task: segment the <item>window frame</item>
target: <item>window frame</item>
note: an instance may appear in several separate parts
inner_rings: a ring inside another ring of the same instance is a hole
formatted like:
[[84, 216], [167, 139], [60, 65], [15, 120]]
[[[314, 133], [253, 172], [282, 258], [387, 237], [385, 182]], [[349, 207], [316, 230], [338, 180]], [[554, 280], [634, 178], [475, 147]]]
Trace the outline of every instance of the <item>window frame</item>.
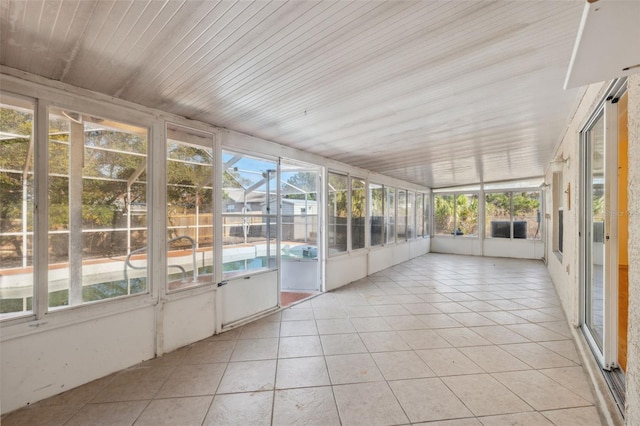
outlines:
[[[27, 158], [31, 155], [33, 164], [33, 170], [29, 172], [23, 169], [22, 174], [32, 175], [32, 198], [30, 212], [32, 224], [30, 232], [28, 229], [28, 219], [29, 213], [23, 208], [21, 212], [22, 228], [22, 238], [27, 238], [30, 234], [31, 238], [31, 257], [30, 266], [25, 264], [25, 257], [28, 257], [28, 243], [23, 242], [24, 253], [21, 268], [30, 267], [32, 272], [30, 277], [31, 285], [31, 309], [18, 311], [8, 312], [4, 314], [0, 314], [0, 321], [4, 323], [20, 321], [31, 320], [36, 317], [37, 307], [38, 282], [37, 278], [38, 274], [38, 249], [39, 241], [37, 241], [38, 233], [38, 215], [36, 215], [36, 206], [38, 202], [38, 180], [42, 180], [39, 176], [45, 173], [38, 167], [36, 150], [39, 150], [37, 139], [37, 120], [39, 111], [38, 106], [37, 99], [0, 90], [0, 99], [4, 99], [2, 103], [15, 108], [25, 108], [15, 104], [23, 102], [31, 106], [31, 123], [30, 146], [27, 151], [32, 150], [31, 154], [27, 153]], [[26, 195], [22, 194], [22, 204], [28, 203]], [[23, 192], [25, 189], [25, 183], [22, 179]], [[26, 227], [24, 221], [27, 221]]]
[[[50, 113], [52, 109], [73, 112], [89, 117], [97, 122], [104, 121], [112, 121], [124, 126], [130, 126], [146, 130], [145, 164], [142, 173], [146, 173], [145, 191], [146, 211], [145, 215], [146, 226], [137, 228], [146, 230], [146, 243], [144, 247], [128, 251], [127, 258], [137, 250], [144, 250], [147, 260], [145, 268], [145, 290], [137, 293], [123, 295], [79, 303], [72, 303], [71, 284], [68, 288], [69, 293], [67, 305], [50, 306], [47, 299], [46, 313], [52, 313], [102, 303], [146, 295], [152, 295], [152, 269], [148, 260], [153, 258], [153, 245], [151, 225], [154, 215], [159, 213], [153, 210], [153, 178], [151, 169], [152, 159], [152, 130], [154, 123], [137, 123], [129, 117], [117, 117], [100, 108], [92, 109], [80, 108], [76, 106], [70, 106], [57, 102], [51, 102], [46, 105], [46, 140], [41, 140], [42, 149], [46, 150], [47, 164], [47, 184], [45, 188], [50, 192], [51, 172], [49, 168], [50, 152]], [[47, 238], [47, 249], [49, 246], [50, 228], [49, 224], [50, 212], [50, 204], [49, 199], [46, 204], [46, 213], [47, 227], [44, 233]], [[71, 174], [71, 168], [77, 163], [86, 161], [84, 152], [81, 156], [74, 157], [69, 154], [69, 177]], [[47, 266], [53, 263], [47, 254], [45, 262]], [[69, 265], [70, 283], [72, 279], [73, 266]], [[81, 233], [92, 228], [81, 225]], [[127, 225], [126, 232], [130, 232], [132, 227]], [[83, 142], [83, 152], [85, 149], [86, 138]], [[71, 258], [71, 247], [69, 247], [69, 258]], [[47, 279], [47, 290], [51, 280]], [[67, 117], [69, 121], [73, 121], [73, 117]], [[84, 190], [78, 194], [82, 198]], [[49, 291], [47, 296], [48, 300], [51, 292]], [[124, 270], [128, 270], [126, 263]], [[85, 208], [83, 203], [80, 208]], [[70, 145], [69, 151], [73, 150]], [[85, 259], [81, 258], [82, 264]], [[73, 189], [69, 189], [70, 194]], [[70, 228], [74, 225], [69, 224]], [[71, 215], [71, 209], [68, 214]]]
[[552, 239], [552, 252], [562, 261], [563, 252], [564, 216], [564, 180], [563, 171], [553, 172], [552, 179], [552, 202], [553, 206], [552, 219], [553, 226]]
[[415, 219], [416, 227], [415, 238], [417, 239], [425, 237], [426, 231], [424, 209], [424, 204], [425, 198], [424, 193], [416, 191], [415, 194]]
[[[435, 212], [435, 201], [438, 196], [453, 196], [453, 208], [452, 212], [453, 220], [453, 231], [449, 234], [436, 234], [434, 228], [434, 236], [440, 238], [452, 238], [475, 239], [481, 238], [480, 225], [480, 195], [481, 191], [477, 190], [473, 186], [473, 191], [470, 187], [468, 190], [452, 191], [441, 191], [433, 192], [433, 195], [431, 203], [433, 211]], [[476, 224], [477, 233], [468, 235], [466, 234], [458, 234], [458, 203], [457, 201], [458, 197], [463, 195], [468, 196], [475, 196], [478, 200]], [[435, 229], [435, 215], [434, 213], [433, 218]]]
[[148, 181], [146, 191], [146, 198], [148, 207], [147, 226], [147, 252], [150, 259], [162, 243], [161, 233], [156, 233], [151, 225], [159, 217], [163, 223], [164, 207], [159, 201], [163, 186], [162, 169], [149, 167], [152, 162], [156, 164], [164, 160], [164, 149], [158, 149], [152, 141], [156, 139], [163, 140], [163, 118], [156, 113], [143, 107], [134, 108], [125, 102], [115, 102], [103, 96], [89, 97], [47, 86], [41, 86], [35, 83], [7, 77], [3, 82], [1, 94], [35, 102], [34, 131], [34, 166], [36, 173], [34, 180], [34, 199], [38, 206], [38, 212], [34, 221], [34, 259], [33, 263], [34, 279], [33, 314], [0, 318], [3, 327], [16, 326], [11, 335], [26, 335], [35, 330], [34, 323], [39, 325], [44, 318], [52, 325], [64, 323], [70, 319], [80, 322], [99, 318], [149, 304], [157, 299], [164, 278], [147, 266], [147, 287], [145, 292], [103, 299], [55, 309], [50, 309], [48, 305], [49, 283], [48, 235], [48, 219], [49, 213], [48, 194], [49, 156], [48, 148], [49, 132], [49, 107], [71, 111], [81, 111], [84, 116], [100, 117], [147, 130], [147, 163]]
[[[384, 185], [379, 183], [369, 182], [367, 194], [368, 198], [368, 209], [369, 233], [369, 248], [377, 247], [381, 247], [385, 245], [385, 229], [385, 196]], [[380, 240], [378, 244], [373, 245], [372, 231], [373, 221], [371, 220], [374, 212], [373, 205], [372, 207], [373, 199], [371, 193], [374, 189], [379, 190], [381, 194], [380, 199], [381, 204], [380, 208], [381, 212], [380, 220], [381, 218], [380, 229]]]
[[[368, 203], [367, 194], [368, 196], [368, 188], [366, 179], [349, 174], [349, 195], [348, 199], [349, 203], [349, 238], [348, 251], [355, 251], [362, 250], [367, 248], [367, 227]], [[354, 216], [353, 202], [354, 200], [354, 193], [353, 184], [357, 181], [362, 183], [362, 198], [361, 202], [362, 206], [362, 214], [359, 218]], [[354, 233], [355, 229], [354, 224], [354, 219], [360, 219], [363, 221], [362, 226], [363, 232], [362, 239], [363, 239], [361, 247], [354, 247]]]
[[219, 154], [216, 148], [216, 138], [214, 133], [172, 122], [168, 120], [165, 124], [165, 165], [164, 169], [166, 179], [165, 183], [166, 213], [167, 222], [165, 227], [168, 232], [169, 226], [168, 220], [169, 210], [168, 190], [170, 185], [168, 177], [170, 160], [168, 151], [170, 127], [178, 128], [179, 130], [187, 133], [193, 132], [195, 138], [207, 139], [208, 143], [196, 140], [192, 141], [186, 141], [174, 140], [175, 142], [180, 143], [186, 146], [199, 147], [210, 150], [211, 159], [208, 164], [211, 168], [211, 204], [210, 208], [212, 217], [211, 224], [206, 227], [210, 228], [211, 236], [211, 246], [209, 250], [200, 250], [198, 246], [201, 228], [204, 227], [196, 222], [194, 227], [196, 236], [194, 240], [196, 245], [193, 249], [194, 251], [194, 265], [196, 262], [195, 257], [198, 252], [210, 252], [212, 268], [211, 275], [207, 274], [208, 278], [204, 279], [198, 279], [198, 273], [191, 280], [192, 285], [187, 285], [174, 289], [170, 289], [171, 282], [177, 282], [169, 279], [170, 270], [169, 259], [169, 240], [168, 235], [165, 253], [167, 266], [165, 268], [167, 276], [166, 289], [166, 294], [173, 294], [208, 285], [215, 283], [219, 266], [217, 260], [216, 245], [218, 228], [215, 216], [216, 214], [217, 195], [216, 186], [216, 159]]
[[[218, 235], [214, 240], [220, 244], [220, 253], [214, 257], [220, 261], [217, 274], [215, 270], [216, 265], [214, 262], [214, 276], [220, 277], [223, 282], [233, 279], [279, 270], [280, 231], [279, 215], [280, 205], [277, 198], [280, 191], [278, 187], [279, 182], [280, 162], [278, 158], [258, 153], [250, 153], [244, 150], [233, 147], [222, 146], [217, 152], [220, 158], [214, 162], [219, 165], [219, 172], [213, 177], [219, 181], [214, 184], [220, 189], [218, 194], [213, 196], [218, 203], [218, 207], [213, 207], [214, 216], [219, 212], [219, 219], [214, 217], [214, 225], [219, 224]], [[222, 199], [224, 192], [222, 185], [224, 180], [223, 176], [226, 170], [224, 166], [224, 154], [232, 154], [255, 160], [273, 163], [275, 169], [268, 169], [273, 172], [273, 176], [269, 181], [275, 180], [273, 188], [269, 187], [269, 191], [266, 195], [267, 213], [262, 213], [258, 215], [248, 215], [244, 212], [231, 212], [223, 210], [224, 203]], [[267, 266], [239, 271], [224, 271], [224, 251], [226, 244], [224, 243], [225, 225], [224, 221], [226, 217], [236, 218], [253, 217], [268, 218], [266, 226], [270, 228], [275, 225], [277, 229], [272, 238], [275, 242], [276, 248], [274, 254], [271, 254], [271, 245], [267, 251]], [[272, 202], [275, 206], [275, 211], [271, 211]], [[273, 258], [274, 260], [273, 266], [270, 265]]]
[[[385, 241], [384, 245], [391, 245], [396, 244], [397, 231], [396, 227], [397, 215], [397, 188], [392, 186], [384, 186], [383, 189], [385, 207], [384, 211], [385, 213], [385, 218], [384, 222], [385, 226]], [[393, 202], [393, 206], [389, 206], [390, 202], [390, 198]], [[389, 220], [393, 217], [393, 221]]]
[[396, 243], [403, 243], [409, 241], [408, 234], [408, 193], [409, 191], [403, 188], [396, 188], [396, 214], [395, 218], [396, 230]]
[[[351, 212], [350, 187], [350, 177], [348, 173], [334, 170], [327, 170], [327, 182], [325, 186], [326, 190], [326, 207], [327, 211], [326, 218], [326, 225], [327, 233], [326, 237], [327, 245], [327, 252], [329, 257], [338, 256], [349, 253], [350, 245], [349, 243], [351, 238], [350, 232]], [[345, 240], [344, 245], [340, 244], [340, 250], [331, 252], [332, 243], [330, 243], [331, 233], [330, 228], [332, 226], [336, 227], [335, 237], [339, 234], [337, 220], [338, 218], [345, 219], [344, 228], [345, 228], [344, 235]], [[345, 217], [335, 216], [329, 211], [330, 204], [332, 199], [332, 193], [337, 193], [340, 192], [345, 192]], [[345, 189], [341, 191], [330, 191], [331, 175], [344, 179]], [[333, 217], [336, 221], [333, 225], [328, 221]]]

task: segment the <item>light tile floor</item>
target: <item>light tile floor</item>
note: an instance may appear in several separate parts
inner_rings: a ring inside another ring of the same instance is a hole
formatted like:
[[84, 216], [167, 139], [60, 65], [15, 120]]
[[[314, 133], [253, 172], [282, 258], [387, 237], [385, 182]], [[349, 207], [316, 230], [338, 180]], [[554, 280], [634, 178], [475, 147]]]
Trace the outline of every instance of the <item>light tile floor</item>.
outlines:
[[601, 425], [589, 383], [582, 368], [565, 318], [546, 270], [542, 262], [429, 254], [370, 276], [330, 293], [324, 294], [247, 325], [207, 339], [17, 411], [2, 419], [2, 425], [292, 425], [393, 425], [418, 424], [459, 426], [470, 425]]

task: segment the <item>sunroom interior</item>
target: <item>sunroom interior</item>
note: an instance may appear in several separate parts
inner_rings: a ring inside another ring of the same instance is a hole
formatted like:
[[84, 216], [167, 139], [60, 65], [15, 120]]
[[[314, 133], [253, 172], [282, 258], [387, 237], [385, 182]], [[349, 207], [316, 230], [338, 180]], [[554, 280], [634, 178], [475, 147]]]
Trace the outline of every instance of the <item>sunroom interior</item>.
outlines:
[[[597, 133], [597, 110], [620, 112], [615, 137], [628, 133], [631, 144], [615, 158], [631, 158], [637, 136], [638, 76], [638, 7], [633, 1], [413, 2], [252, 2], [8, 0], [0, 7], [0, 325], [3, 415], [49, 397], [218, 334], [230, 332], [279, 311], [431, 253], [543, 261], [576, 338], [594, 350], [592, 385], [604, 395], [598, 403], [601, 417], [617, 424], [640, 420], [638, 331], [630, 330], [612, 340], [604, 329], [619, 312], [630, 319], [640, 302], [627, 284], [627, 301], [609, 309], [609, 264], [620, 264], [635, 278], [634, 215], [618, 221], [621, 243], [613, 256], [605, 247], [611, 225], [604, 212], [611, 202], [627, 213], [638, 200], [631, 186], [638, 167], [629, 160], [625, 170], [631, 177], [609, 198], [610, 171], [604, 172], [604, 144], [582, 151], [589, 141], [612, 136]], [[601, 344], [577, 332], [581, 326], [603, 335]], [[604, 296], [585, 300], [588, 279]], [[614, 41], [606, 30], [612, 22], [620, 26]], [[602, 53], [602, 43], [615, 44], [609, 56]], [[581, 240], [587, 229], [595, 235], [588, 245]], [[591, 323], [585, 309], [603, 321]], [[621, 163], [605, 163], [611, 171]]]

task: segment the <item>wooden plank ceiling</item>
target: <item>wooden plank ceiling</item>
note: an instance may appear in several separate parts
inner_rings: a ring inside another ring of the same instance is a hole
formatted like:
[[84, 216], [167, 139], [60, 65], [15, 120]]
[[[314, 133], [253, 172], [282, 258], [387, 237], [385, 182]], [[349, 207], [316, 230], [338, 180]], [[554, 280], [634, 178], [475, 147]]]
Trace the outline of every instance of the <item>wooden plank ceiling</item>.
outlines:
[[0, 60], [2, 65], [249, 134], [416, 183], [437, 187], [542, 175], [563, 132], [578, 93], [576, 89], [564, 91], [562, 87], [580, 19], [583, 1], [316, 1], [72, 0], [2, 0], [0, 12]]

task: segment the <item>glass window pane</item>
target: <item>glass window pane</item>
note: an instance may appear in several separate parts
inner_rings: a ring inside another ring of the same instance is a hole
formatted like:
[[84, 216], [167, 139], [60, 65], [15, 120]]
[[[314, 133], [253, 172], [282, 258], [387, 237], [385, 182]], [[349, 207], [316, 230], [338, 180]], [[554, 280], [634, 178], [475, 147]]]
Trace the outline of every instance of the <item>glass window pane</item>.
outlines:
[[347, 249], [347, 220], [348, 216], [347, 181], [347, 176], [329, 172], [328, 177], [328, 204], [327, 208], [328, 224], [329, 253], [345, 252]]
[[369, 187], [370, 222], [370, 242], [371, 246], [375, 246], [383, 244], [384, 230], [384, 199], [383, 186], [379, 184], [371, 183], [370, 182]]
[[386, 228], [385, 233], [386, 239], [386, 243], [394, 243], [396, 235], [396, 217], [395, 192], [395, 188], [384, 187], [385, 195], [385, 212], [386, 218], [385, 222]]
[[147, 291], [147, 129], [78, 113], [51, 108], [49, 119], [49, 162], [50, 166], [49, 191], [49, 307], [74, 305]]
[[278, 232], [277, 223], [277, 164], [273, 161], [231, 152], [223, 151], [222, 155], [223, 169], [222, 181], [223, 245], [223, 276], [251, 273], [259, 270], [276, 268], [276, 245]]
[[514, 238], [522, 238], [538, 240], [541, 239], [541, 191], [529, 191], [525, 192], [513, 192], [513, 214], [514, 222], [513, 229]]
[[407, 237], [407, 191], [402, 189], [398, 189], [397, 194], [397, 219], [396, 221], [397, 225], [396, 229], [397, 233], [397, 241], [406, 241]]
[[318, 173], [317, 169], [308, 170], [288, 163], [287, 170], [281, 169], [281, 245], [282, 254], [283, 258], [318, 258]]
[[434, 194], [434, 201], [435, 235], [453, 235], [454, 231], [454, 195], [438, 194]]
[[30, 102], [3, 95], [0, 105], [0, 312], [0, 318], [26, 314], [32, 311], [33, 291], [33, 200], [34, 165], [33, 160], [33, 131], [34, 105]]
[[416, 196], [415, 192], [408, 192], [407, 195], [407, 239], [415, 239], [416, 235], [416, 223], [415, 210]]
[[213, 135], [173, 125], [167, 125], [167, 258], [168, 290], [172, 291], [212, 281], [213, 271], [213, 148]]
[[586, 156], [585, 173], [586, 178], [584, 224], [586, 228], [585, 249], [586, 260], [585, 265], [584, 310], [585, 324], [600, 351], [605, 349], [605, 326], [607, 322], [605, 304], [608, 300], [609, 292], [606, 287], [609, 281], [606, 268], [608, 252], [605, 248], [606, 240], [606, 222], [607, 208], [613, 207], [608, 204], [607, 188], [605, 184], [606, 173], [607, 147], [606, 132], [607, 126], [603, 112], [600, 112], [598, 118], [586, 132], [585, 137], [585, 152]]
[[415, 203], [416, 221], [416, 237], [425, 237], [425, 229], [424, 224], [425, 226], [424, 205], [424, 195], [420, 193], [416, 193]]
[[254, 272], [262, 270], [273, 269], [277, 267], [276, 250], [276, 241], [277, 229], [275, 217], [257, 213], [248, 215], [223, 215], [223, 275], [226, 277]]
[[222, 155], [223, 167], [222, 187], [223, 191], [222, 206], [222, 214], [243, 214], [243, 212], [261, 212], [265, 214], [276, 215], [277, 171], [275, 162], [270, 160], [256, 158], [241, 154], [223, 151]]
[[366, 205], [365, 182], [363, 179], [357, 178], [351, 178], [351, 225], [352, 249], [365, 248], [365, 221]]
[[486, 220], [485, 231], [485, 238], [511, 238], [511, 201], [510, 192], [498, 192], [494, 193], [489, 193], [485, 194], [485, 216]]
[[474, 237], [478, 236], [478, 194], [460, 194], [456, 196], [456, 229], [455, 236]]
[[431, 234], [431, 217], [430, 213], [431, 209], [431, 199], [430, 194], [425, 194], [424, 197], [424, 213], [423, 211], [424, 219], [424, 227], [425, 225], [424, 234], [426, 236], [430, 236]]

